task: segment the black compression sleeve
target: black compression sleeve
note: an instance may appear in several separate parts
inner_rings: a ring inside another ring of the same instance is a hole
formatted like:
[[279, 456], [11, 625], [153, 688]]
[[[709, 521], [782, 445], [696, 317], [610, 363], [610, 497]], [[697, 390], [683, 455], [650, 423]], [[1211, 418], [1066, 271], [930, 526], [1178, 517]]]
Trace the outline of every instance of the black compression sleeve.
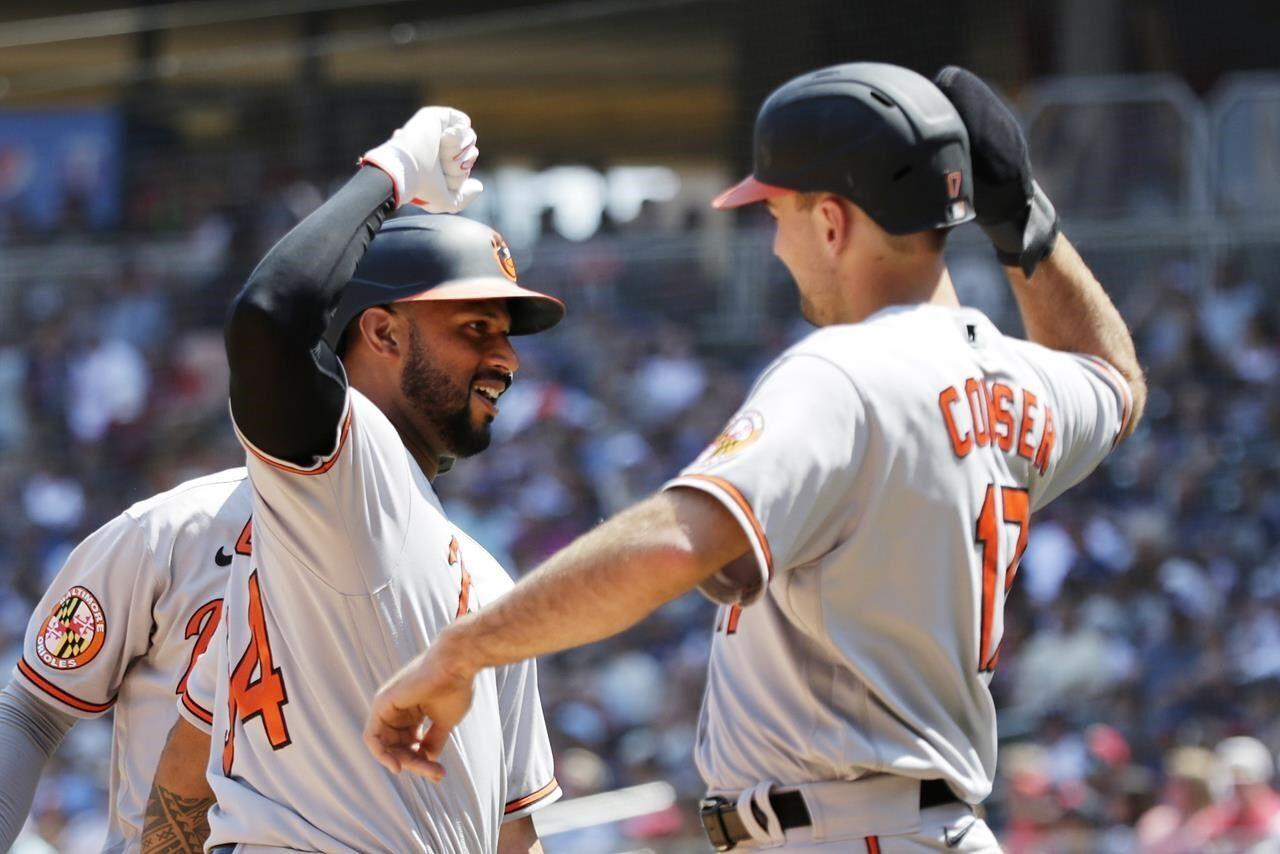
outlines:
[[226, 327], [232, 414], [240, 431], [256, 447], [280, 459], [306, 466], [332, 452], [346, 393], [346, 377], [339, 360], [322, 338], [333, 306], [379, 227], [394, 206], [391, 179], [377, 168], [366, 166], [268, 252], [233, 302]]

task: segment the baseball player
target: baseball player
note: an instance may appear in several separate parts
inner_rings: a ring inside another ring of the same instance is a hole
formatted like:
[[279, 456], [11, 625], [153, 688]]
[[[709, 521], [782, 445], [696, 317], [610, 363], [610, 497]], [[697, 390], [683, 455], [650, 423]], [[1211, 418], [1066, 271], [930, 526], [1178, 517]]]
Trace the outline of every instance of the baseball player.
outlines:
[[[519, 367], [509, 336], [548, 330], [564, 316], [561, 302], [517, 285], [514, 259], [500, 235], [478, 222], [453, 215], [482, 189], [468, 174], [478, 153], [468, 117], [455, 110], [434, 106], [421, 110], [386, 143], [366, 153], [357, 175], [270, 251], [234, 302], [226, 331], [233, 422], [246, 452], [255, 524], [253, 560], [231, 569], [221, 629], [193, 674], [154, 783], [150, 806], [158, 820], [143, 850], [165, 850], [180, 837], [184, 816], [164, 805], [217, 800], [209, 815], [209, 847], [215, 851], [432, 852], [541, 851], [530, 814], [559, 797], [532, 662], [492, 669], [480, 676], [474, 713], [455, 732], [448, 785], [391, 776], [362, 749], [360, 736], [370, 697], [382, 683], [451, 622], [489, 606], [512, 585], [509, 577], [484, 550], [448, 520], [431, 485], [448, 458], [471, 456], [487, 447], [499, 399]], [[435, 213], [383, 218], [412, 199]]]
[[250, 492], [243, 467], [195, 479], [136, 504], [92, 534], [73, 551], [33, 614], [11, 682], [0, 693], [0, 850], [9, 850], [27, 815], [37, 781], [50, 755], [75, 722], [114, 710], [109, 820], [104, 852], [137, 851], [144, 822], [144, 809], [166, 732], [176, 720], [175, 697], [183, 692], [193, 663], [208, 644], [221, 614], [223, 592], [231, 564], [246, 560], [251, 549]]
[[[938, 85], [890, 64], [856, 63], [817, 70], [786, 83], [764, 102], [755, 125], [754, 174], [714, 200], [719, 209], [763, 201], [776, 220], [774, 250], [796, 279], [804, 315], [819, 328], [767, 367], [720, 437], [660, 493], [615, 517], [555, 555], [494, 607], [455, 623], [376, 695], [365, 741], [385, 765], [439, 779], [451, 762], [447, 733], [466, 718], [474, 674], [492, 666], [597, 640], [630, 626], [662, 603], [696, 586], [721, 604], [695, 755], [710, 792], [700, 814], [718, 851], [738, 846], [837, 851], [998, 850], [993, 834], [972, 810], [990, 792], [996, 757], [995, 711], [987, 685], [999, 660], [1003, 607], [1027, 541], [1031, 514], [1087, 475], [1134, 426], [1145, 392], [1127, 327], [1058, 227], [1052, 206], [1032, 180], [1023, 136], [999, 98], [968, 72], [948, 68]], [[982, 313], [959, 306], [942, 254], [946, 230], [973, 217], [977, 216], [999, 251], [1033, 343], [1004, 337]]]

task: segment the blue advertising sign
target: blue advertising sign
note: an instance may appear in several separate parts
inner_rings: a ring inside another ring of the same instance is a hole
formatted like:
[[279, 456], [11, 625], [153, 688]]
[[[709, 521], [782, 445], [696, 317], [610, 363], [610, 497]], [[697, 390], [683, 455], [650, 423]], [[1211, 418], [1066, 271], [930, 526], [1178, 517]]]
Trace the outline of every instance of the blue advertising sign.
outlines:
[[116, 225], [121, 209], [121, 165], [122, 121], [116, 108], [77, 108], [21, 111], [0, 111], [0, 206], [23, 218], [33, 230], [51, 230], [72, 217], [95, 229]]

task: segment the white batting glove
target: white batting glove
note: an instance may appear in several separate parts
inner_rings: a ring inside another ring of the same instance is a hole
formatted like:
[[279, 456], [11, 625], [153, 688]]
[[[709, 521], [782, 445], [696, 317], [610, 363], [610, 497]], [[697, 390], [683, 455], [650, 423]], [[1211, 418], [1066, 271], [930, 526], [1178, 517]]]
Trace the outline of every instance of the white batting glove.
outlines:
[[456, 213], [465, 208], [483, 189], [481, 182], [469, 176], [478, 155], [477, 138], [467, 114], [452, 108], [433, 106], [421, 108], [403, 127], [396, 130], [389, 140], [365, 153], [359, 163], [373, 165], [387, 173], [393, 180], [396, 208], [411, 202], [435, 213]]

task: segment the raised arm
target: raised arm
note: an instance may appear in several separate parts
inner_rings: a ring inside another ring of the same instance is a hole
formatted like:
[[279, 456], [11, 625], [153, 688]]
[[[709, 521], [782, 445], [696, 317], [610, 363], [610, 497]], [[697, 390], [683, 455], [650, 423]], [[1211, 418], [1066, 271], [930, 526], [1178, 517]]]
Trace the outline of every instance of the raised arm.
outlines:
[[386, 173], [372, 166], [364, 166], [346, 185], [282, 239], [259, 264], [232, 305], [226, 329], [231, 408], [239, 430], [255, 446], [276, 457], [303, 465], [331, 451], [345, 399], [346, 380], [335, 353], [321, 341], [331, 308], [372, 238], [394, 204], [392, 182]]
[[991, 240], [1012, 287], [1029, 339], [1052, 349], [1086, 354], [1104, 359], [1125, 377], [1132, 393], [1133, 410], [1125, 433], [1131, 432], [1138, 421], [1146, 400], [1146, 385], [1129, 330], [1104, 289], [1060, 230], [1056, 211], [1041, 187], [1034, 181], [1027, 142], [1017, 121], [998, 95], [970, 71], [950, 65], [939, 72], [935, 82], [955, 106], [969, 132], [977, 221]]
[[1133, 412], [1124, 435], [1131, 434], [1143, 411], [1147, 393], [1145, 380], [1129, 330], [1111, 300], [1065, 235], [1059, 235], [1050, 254], [1039, 263], [1033, 276], [1029, 279], [1017, 266], [1005, 269], [1021, 313], [1028, 338], [1049, 348], [1097, 356], [1114, 366], [1127, 380], [1133, 397]]
[[346, 379], [336, 354], [323, 340], [332, 309], [382, 222], [397, 207], [412, 200], [435, 212], [457, 212], [481, 191], [479, 183], [468, 176], [476, 155], [475, 135], [465, 114], [447, 107], [428, 107], [421, 110], [387, 142], [365, 154], [358, 174], [270, 250], [232, 304], [226, 330], [232, 412], [239, 430], [253, 445], [277, 458], [305, 465], [331, 451], [346, 397]]

